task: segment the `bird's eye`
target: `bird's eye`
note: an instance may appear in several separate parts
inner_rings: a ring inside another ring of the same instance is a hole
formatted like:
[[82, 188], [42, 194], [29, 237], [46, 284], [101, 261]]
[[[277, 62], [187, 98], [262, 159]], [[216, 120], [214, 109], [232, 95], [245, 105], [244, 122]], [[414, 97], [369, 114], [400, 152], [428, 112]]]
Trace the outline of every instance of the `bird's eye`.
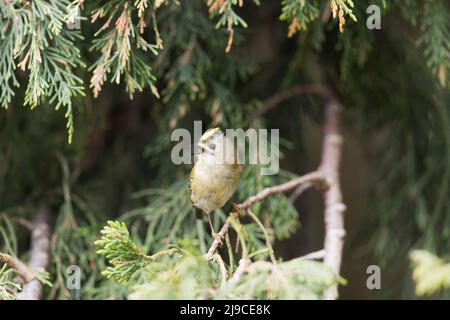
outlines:
[[210, 144], [209, 147], [213, 150], [215, 150], [216, 146], [215, 144]]

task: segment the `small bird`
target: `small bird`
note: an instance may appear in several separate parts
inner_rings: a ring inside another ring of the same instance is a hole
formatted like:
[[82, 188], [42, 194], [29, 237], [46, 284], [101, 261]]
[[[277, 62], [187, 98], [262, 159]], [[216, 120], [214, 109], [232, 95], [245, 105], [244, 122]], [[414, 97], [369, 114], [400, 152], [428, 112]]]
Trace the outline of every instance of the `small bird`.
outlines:
[[194, 207], [199, 209], [208, 215], [208, 220], [210, 225], [213, 238], [217, 239], [218, 235], [214, 230], [210, 215], [213, 210], [223, 207], [231, 197], [235, 191], [239, 182], [240, 176], [243, 170], [243, 165], [238, 164], [237, 149], [234, 147], [233, 142], [224, 135], [220, 128], [214, 128], [206, 131], [202, 136], [197, 144], [196, 153], [197, 157], [197, 161], [191, 171], [189, 183], [191, 201]]

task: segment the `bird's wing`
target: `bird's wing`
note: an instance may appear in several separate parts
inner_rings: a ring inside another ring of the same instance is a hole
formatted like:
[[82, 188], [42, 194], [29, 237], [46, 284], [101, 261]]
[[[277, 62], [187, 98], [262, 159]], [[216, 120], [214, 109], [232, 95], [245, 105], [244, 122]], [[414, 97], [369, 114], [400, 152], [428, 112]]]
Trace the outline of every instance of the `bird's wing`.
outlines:
[[188, 182], [190, 196], [189, 197], [192, 204], [192, 186], [194, 178], [195, 170], [195, 165], [194, 165], [190, 172], [189, 179], [189, 184]]

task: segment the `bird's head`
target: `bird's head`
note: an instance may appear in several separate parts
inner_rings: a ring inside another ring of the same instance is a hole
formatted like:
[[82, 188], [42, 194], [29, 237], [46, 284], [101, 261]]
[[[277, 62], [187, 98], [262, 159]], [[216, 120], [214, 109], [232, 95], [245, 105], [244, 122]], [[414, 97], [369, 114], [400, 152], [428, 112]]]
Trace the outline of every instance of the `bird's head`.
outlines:
[[211, 129], [208, 129], [201, 137], [197, 145], [197, 154], [202, 155], [209, 155], [214, 156], [219, 146], [223, 145], [224, 135], [220, 128], [215, 128]]

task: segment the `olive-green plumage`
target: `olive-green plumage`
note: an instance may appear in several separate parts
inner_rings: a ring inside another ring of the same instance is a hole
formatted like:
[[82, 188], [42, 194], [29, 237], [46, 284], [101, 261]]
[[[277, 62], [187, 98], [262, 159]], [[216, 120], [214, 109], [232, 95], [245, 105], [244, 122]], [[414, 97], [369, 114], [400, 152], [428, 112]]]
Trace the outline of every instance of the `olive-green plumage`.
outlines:
[[219, 128], [210, 129], [204, 133], [197, 145], [198, 148], [197, 153], [198, 160], [192, 169], [190, 175], [190, 196], [193, 206], [200, 209], [209, 215], [214, 210], [222, 207], [231, 198], [237, 187], [243, 167], [243, 166], [237, 163], [237, 153], [231, 141], [227, 139]]

